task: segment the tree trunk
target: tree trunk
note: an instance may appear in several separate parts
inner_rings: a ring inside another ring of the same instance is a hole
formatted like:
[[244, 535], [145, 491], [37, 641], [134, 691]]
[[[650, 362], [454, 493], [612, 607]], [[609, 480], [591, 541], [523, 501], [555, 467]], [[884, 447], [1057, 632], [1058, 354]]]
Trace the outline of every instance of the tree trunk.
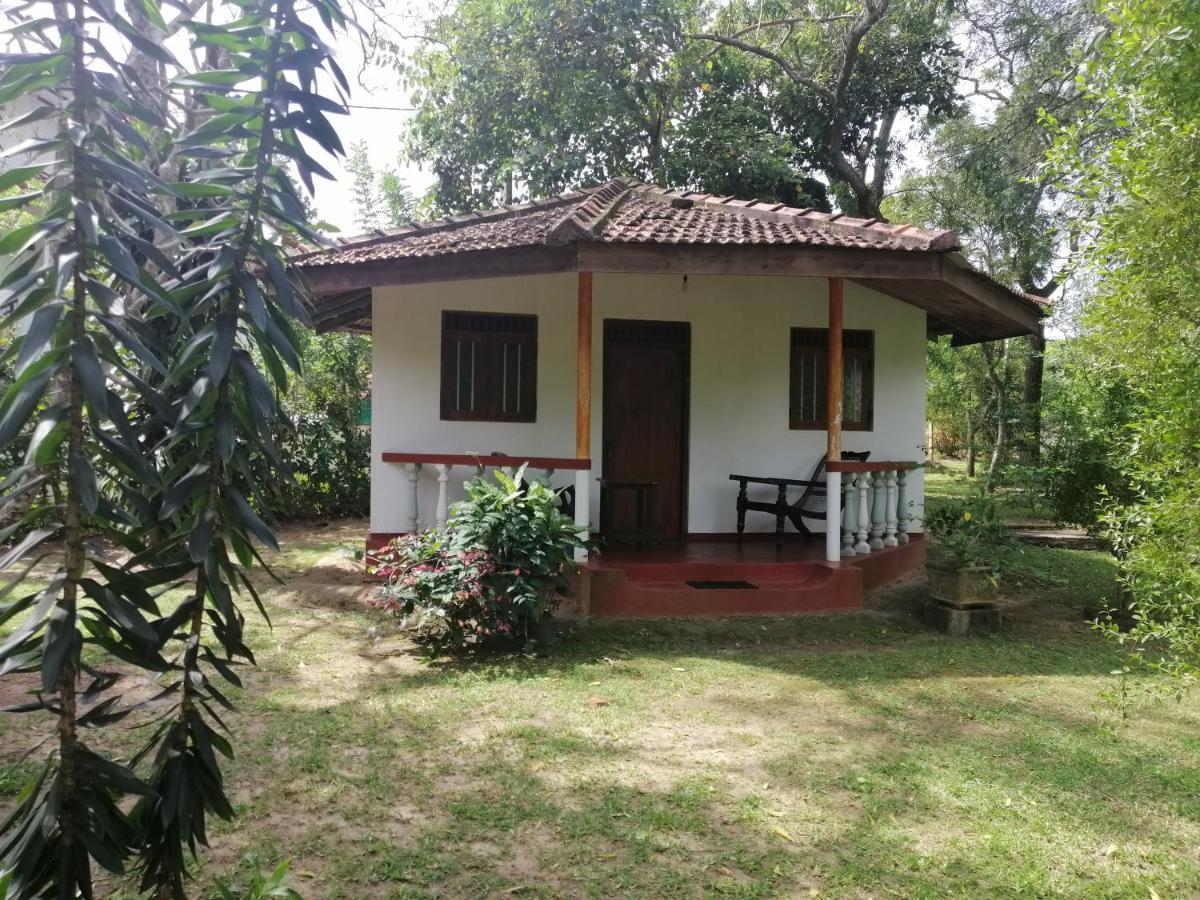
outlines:
[[1007, 451], [1009, 427], [1009, 408], [1007, 392], [1008, 383], [1008, 365], [1011, 347], [1011, 342], [1005, 339], [999, 361], [995, 356], [991, 345], [986, 343], [980, 345], [986, 368], [988, 379], [992, 387], [995, 403], [996, 426], [994, 443], [984, 486], [987, 492], [994, 491]]
[[976, 474], [976, 454], [975, 431], [975, 423], [969, 408], [966, 413], [966, 472], [967, 476], [973, 478]]
[[1037, 332], [1028, 336], [1029, 354], [1025, 363], [1023, 376], [1022, 407], [1023, 435], [1022, 458], [1024, 462], [1035, 465], [1041, 461], [1042, 425], [1041, 407], [1043, 398], [1045, 338], [1044, 329], [1040, 323]]

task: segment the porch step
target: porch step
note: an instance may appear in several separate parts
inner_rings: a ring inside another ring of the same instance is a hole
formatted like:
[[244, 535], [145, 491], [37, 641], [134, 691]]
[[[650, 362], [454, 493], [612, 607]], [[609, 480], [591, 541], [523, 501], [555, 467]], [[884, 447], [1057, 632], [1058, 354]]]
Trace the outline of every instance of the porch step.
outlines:
[[[694, 563], [639, 563], [596, 567], [592, 574], [590, 614], [600, 617], [661, 617], [684, 616], [784, 615], [860, 608], [863, 576], [856, 566], [831, 566], [819, 563], [734, 564]], [[721, 582], [746, 583], [752, 587], [720, 586]], [[714, 587], [698, 587], [688, 582], [708, 583]]]

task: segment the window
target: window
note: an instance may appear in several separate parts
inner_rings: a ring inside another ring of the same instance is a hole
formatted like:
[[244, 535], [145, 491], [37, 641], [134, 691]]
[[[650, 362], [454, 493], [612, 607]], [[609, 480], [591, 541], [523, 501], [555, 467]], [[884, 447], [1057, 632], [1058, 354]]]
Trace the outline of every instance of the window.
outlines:
[[442, 420], [534, 422], [536, 415], [537, 349], [537, 316], [526, 315], [444, 311], [442, 325], [441, 415]]
[[[826, 384], [827, 328], [792, 328], [791, 333], [789, 423], [791, 429], [824, 429], [826, 425]], [[871, 431], [873, 418], [873, 331], [845, 330], [843, 334], [844, 380], [843, 395], [843, 429]]]

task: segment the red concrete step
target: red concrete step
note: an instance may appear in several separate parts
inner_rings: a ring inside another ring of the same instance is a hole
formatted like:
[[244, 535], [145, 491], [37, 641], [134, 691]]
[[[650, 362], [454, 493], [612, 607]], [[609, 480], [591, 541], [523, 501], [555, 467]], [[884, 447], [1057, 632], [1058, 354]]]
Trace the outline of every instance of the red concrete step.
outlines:
[[[600, 566], [592, 572], [590, 614], [603, 617], [731, 616], [736, 615], [784, 615], [861, 608], [863, 574], [857, 567], [807, 563], [669, 563], [630, 563], [612, 567]], [[699, 588], [687, 582], [726, 582], [750, 583], [751, 588]]]

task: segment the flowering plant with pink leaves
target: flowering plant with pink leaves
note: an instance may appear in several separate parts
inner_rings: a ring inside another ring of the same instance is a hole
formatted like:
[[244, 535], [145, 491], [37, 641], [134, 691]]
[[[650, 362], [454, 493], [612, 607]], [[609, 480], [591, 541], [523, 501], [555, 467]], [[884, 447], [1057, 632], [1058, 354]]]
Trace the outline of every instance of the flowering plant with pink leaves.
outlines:
[[471, 649], [487, 643], [524, 647], [536, 636], [539, 621], [557, 607], [560, 597], [568, 592], [576, 548], [587, 546], [584, 532], [559, 510], [559, 493], [539, 483], [524, 483], [522, 470], [514, 479], [497, 470], [493, 479], [477, 478], [467, 483], [467, 499], [455, 506], [446, 525], [396, 539], [379, 554], [372, 571], [386, 582], [373, 604], [397, 617], [432, 654]]

